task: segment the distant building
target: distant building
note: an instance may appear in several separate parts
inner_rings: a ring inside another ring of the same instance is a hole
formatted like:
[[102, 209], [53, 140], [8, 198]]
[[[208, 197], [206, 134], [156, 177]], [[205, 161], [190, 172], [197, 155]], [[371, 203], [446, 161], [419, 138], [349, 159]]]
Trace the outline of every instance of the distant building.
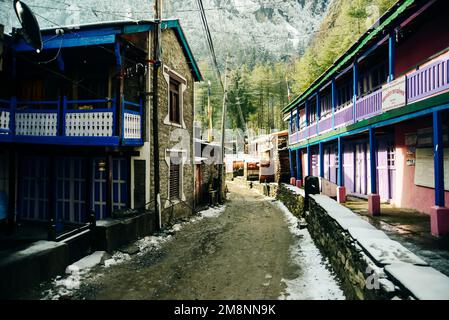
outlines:
[[100, 220], [122, 215], [131, 210], [137, 211], [152, 210], [155, 202], [153, 165], [156, 160], [160, 163], [161, 209], [161, 224], [167, 226], [174, 218], [191, 215], [194, 207], [194, 178], [193, 117], [194, 83], [203, 79], [178, 20], [162, 21], [162, 62], [158, 86], [159, 98], [158, 103], [159, 159], [153, 158], [152, 94], [152, 38], [155, 25], [152, 21], [133, 22], [129, 21], [83, 25], [76, 29], [65, 29], [62, 36], [57, 28], [43, 29], [44, 51], [38, 55], [21, 39], [6, 38], [4, 69], [0, 74], [0, 201], [0, 220], [6, 216], [9, 225], [28, 224], [56, 225], [56, 237], [86, 224], [91, 212]]
[[286, 131], [279, 132], [261, 136], [249, 142], [249, 156], [246, 162], [248, 163], [246, 172], [250, 180], [255, 179], [261, 182], [289, 182], [289, 155], [287, 146], [289, 133]]
[[449, 210], [447, 206], [449, 199], [449, 142], [448, 135], [449, 113], [449, 21], [446, 14], [449, 8], [448, 1], [439, 1], [400, 0], [387, 12], [347, 51], [303, 93], [283, 109], [290, 133], [289, 141], [291, 177], [300, 185], [307, 175], [320, 176], [327, 187], [336, 186], [328, 193], [335, 194], [341, 203], [350, 194], [368, 198], [371, 214], [379, 213], [381, 201], [388, 201], [399, 207], [414, 209], [431, 215], [432, 234], [436, 235], [449, 234]]
[[213, 204], [218, 200], [219, 178], [219, 165], [221, 150], [221, 148], [219, 144], [207, 141], [203, 136], [207, 136], [207, 132], [203, 133], [199, 124], [195, 124], [195, 191], [196, 205]]

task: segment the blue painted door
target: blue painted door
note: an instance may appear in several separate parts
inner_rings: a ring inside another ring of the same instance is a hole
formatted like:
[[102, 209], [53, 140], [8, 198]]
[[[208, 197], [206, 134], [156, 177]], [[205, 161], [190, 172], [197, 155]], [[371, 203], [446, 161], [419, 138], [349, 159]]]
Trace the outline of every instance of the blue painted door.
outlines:
[[[93, 188], [93, 209], [95, 213], [97, 220], [105, 219], [111, 215], [107, 212], [107, 174], [106, 167], [102, 166], [101, 163], [107, 163], [107, 159], [95, 159], [93, 162], [92, 172], [93, 182], [92, 180]], [[99, 168], [105, 168], [105, 171], [103, 171]]]
[[[113, 177], [112, 186], [112, 204], [113, 210], [118, 210], [128, 208], [128, 184], [129, 177], [128, 162], [126, 158], [113, 158], [112, 163], [112, 179]], [[103, 219], [110, 217], [111, 213], [107, 211], [107, 170], [103, 171], [99, 170], [100, 164], [102, 162], [107, 163], [107, 159], [95, 159], [93, 162], [93, 182], [93, 209], [95, 212], [97, 221]]]
[[127, 208], [128, 192], [128, 186], [127, 182], [128, 178], [128, 167], [127, 162], [125, 158], [114, 158], [113, 161], [113, 210], [119, 210]]
[[58, 222], [82, 223], [86, 223], [86, 160], [79, 158], [63, 158], [61, 159], [57, 159], [56, 164], [56, 217]]
[[18, 216], [20, 219], [27, 220], [48, 221], [48, 175], [49, 171], [48, 164], [49, 163], [48, 158], [44, 157], [23, 156], [20, 161], [18, 178], [19, 182], [19, 190], [18, 199], [19, 197]]

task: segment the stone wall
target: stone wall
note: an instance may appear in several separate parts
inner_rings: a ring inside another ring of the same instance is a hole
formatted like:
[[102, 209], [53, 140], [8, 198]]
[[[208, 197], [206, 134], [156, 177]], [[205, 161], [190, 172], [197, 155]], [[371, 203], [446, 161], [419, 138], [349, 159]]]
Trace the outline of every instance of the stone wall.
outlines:
[[[367, 271], [369, 267], [378, 272], [378, 269], [370, 260], [347, 231], [343, 230], [335, 220], [331, 219], [325, 210], [311, 198], [309, 202], [309, 211], [305, 216], [308, 225], [308, 229], [312, 236], [316, 244], [329, 260], [334, 270], [341, 281], [346, 297], [350, 299], [390, 299], [394, 297], [395, 293], [394, 286], [391, 282], [377, 290], [368, 290], [366, 285]], [[383, 276], [380, 272], [377, 276]], [[393, 286], [393, 290], [389, 289]]]
[[[194, 160], [193, 140], [194, 120], [194, 79], [182, 48], [173, 30], [167, 29], [162, 32], [162, 57], [161, 55], [162, 66], [159, 71], [158, 94], [159, 152], [160, 182], [160, 190], [162, 206], [162, 214], [161, 218], [163, 226], [169, 225], [179, 218], [185, 218], [191, 215], [195, 206], [194, 187], [195, 189], [194, 178], [195, 167]], [[169, 112], [169, 84], [164, 73], [167, 68], [186, 80], [187, 84], [185, 90], [182, 94], [183, 101], [182, 120], [182, 126], [170, 124], [168, 120]], [[169, 154], [168, 150], [181, 149], [185, 152], [186, 161], [183, 166], [183, 178], [182, 197], [181, 201], [170, 199], [174, 202], [169, 201], [169, 162], [167, 158]], [[152, 174], [151, 179], [151, 199], [154, 199], [154, 178]], [[152, 147], [150, 151], [151, 154], [150, 158], [154, 159]], [[176, 203], [172, 209], [171, 203]]]
[[278, 190], [276, 198], [284, 203], [284, 205], [288, 208], [291, 213], [298, 217], [303, 217], [304, 209], [304, 194], [301, 189], [294, 189], [290, 186], [286, 184], [279, 184]]
[[256, 189], [258, 192], [268, 197], [272, 197], [274, 198], [276, 197], [278, 193], [278, 189], [279, 185], [276, 183], [260, 183], [256, 181], [248, 181], [245, 183], [249, 186], [248, 187]]
[[[445, 299], [449, 299], [449, 278], [431, 267], [423, 260], [415, 255], [396, 241], [390, 240], [385, 233], [377, 229], [359, 216], [329, 197], [322, 195], [311, 195], [309, 201], [309, 208], [303, 215], [316, 245], [329, 260], [333, 268], [340, 280], [347, 299]], [[278, 198], [296, 215], [301, 215], [304, 198], [303, 190], [282, 183], [279, 188]]]

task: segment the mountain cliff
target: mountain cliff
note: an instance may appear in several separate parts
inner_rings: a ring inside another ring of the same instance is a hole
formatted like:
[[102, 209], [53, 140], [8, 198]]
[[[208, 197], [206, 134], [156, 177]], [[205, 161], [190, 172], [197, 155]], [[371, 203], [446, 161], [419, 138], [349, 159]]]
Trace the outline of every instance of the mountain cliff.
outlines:
[[[324, 14], [327, 9], [329, 0], [203, 0], [204, 6], [219, 60], [223, 62], [227, 51], [237, 57], [239, 63], [277, 60], [295, 56], [303, 52], [305, 47], [319, 25]], [[106, 0], [93, 1], [89, 0], [24, 0], [36, 14], [41, 27], [78, 24], [102, 21], [151, 19], [153, 15], [153, 5], [151, 0], [124, 0], [120, 1]], [[194, 52], [198, 60], [208, 60], [208, 50], [196, 0], [164, 0], [163, 5], [163, 18], [179, 18]], [[12, 0], [0, 0], [0, 22], [6, 26], [5, 30], [9, 32], [13, 26], [18, 28], [18, 22], [13, 9]]]

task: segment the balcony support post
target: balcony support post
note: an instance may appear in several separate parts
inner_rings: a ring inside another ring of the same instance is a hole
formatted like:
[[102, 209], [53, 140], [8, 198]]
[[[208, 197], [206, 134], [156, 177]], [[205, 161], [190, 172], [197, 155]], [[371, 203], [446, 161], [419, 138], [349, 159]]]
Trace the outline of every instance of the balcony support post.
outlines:
[[290, 148], [289, 150], [289, 157], [290, 173], [290, 178], [291, 184], [293, 184], [292, 180], [294, 179], [294, 173], [293, 156], [293, 152]]
[[60, 130], [59, 134], [62, 136], [66, 136], [66, 121], [67, 103], [67, 98], [65, 95], [63, 98], [62, 113], [62, 117], [61, 121]]
[[370, 168], [370, 193], [368, 196], [368, 211], [370, 215], [376, 216], [380, 215], [381, 211], [380, 200], [380, 196], [377, 191], [377, 173], [376, 166], [377, 168], [376, 159], [376, 145], [377, 145], [374, 128], [370, 128], [369, 131]]
[[308, 145], [307, 148], [307, 160], [306, 175], [309, 176], [311, 175], [311, 152], [310, 145]]
[[307, 128], [309, 124], [309, 104], [307, 98], [305, 101], [305, 124]]
[[338, 137], [337, 146], [338, 144], [338, 175], [337, 180], [338, 184], [337, 191], [337, 201], [338, 203], [342, 203], [346, 202], [346, 190], [344, 185], [343, 164], [343, 139], [340, 137]]
[[317, 136], [319, 133], [319, 126], [318, 124], [321, 117], [321, 107], [320, 96], [319, 91], [317, 91], [316, 96], [316, 108], [317, 112], [316, 123], [316, 130]]
[[355, 60], [353, 66], [353, 122], [357, 121], [356, 120], [356, 107], [358, 92], [358, 67], [357, 60]]
[[299, 132], [300, 128], [300, 111], [299, 106], [297, 106], [296, 111], [297, 112], [296, 115], [296, 131]]
[[323, 144], [321, 141], [319, 144], [319, 174], [321, 178], [324, 178], [324, 155]]
[[333, 78], [331, 83], [332, 105], [332, 129], [335, 129], [335, 113], [337, 105], [337, 96], [336, 83], [335, 78]]
[[11, 98], [10, 107], [11, 112], [10, 113], [10, 133], [11, 135], [15, 135], [15, 119], [17, 104], [17, 99], [15, 96]]
[[434, 170], [435, 192], [435, 205], [431, 209], [431, 233], [435, 236], [449, 235], [449, 208], [445, 208], [445, 198], [444, 175], [444, 143], [443, 138], [442, 115], [442, 111], [433, 111], [433, 135], [434, 157]]
[[395, 66], [395, 49], [396, 33], [395, 31], [391, 31], [389, 35], [388, 41], [389, 57], [389, 65], [388, 82], [390, 82], [394, 80]]
[[297, 149], [296, 152], [296, 173], [296, 185], [297, 187], [301, 187], [302, 185], [302, 168], [301, 153], [300, 149]]
[[291, 109], [290, 112], [290, 134], [293, 134], [293, 109]]

